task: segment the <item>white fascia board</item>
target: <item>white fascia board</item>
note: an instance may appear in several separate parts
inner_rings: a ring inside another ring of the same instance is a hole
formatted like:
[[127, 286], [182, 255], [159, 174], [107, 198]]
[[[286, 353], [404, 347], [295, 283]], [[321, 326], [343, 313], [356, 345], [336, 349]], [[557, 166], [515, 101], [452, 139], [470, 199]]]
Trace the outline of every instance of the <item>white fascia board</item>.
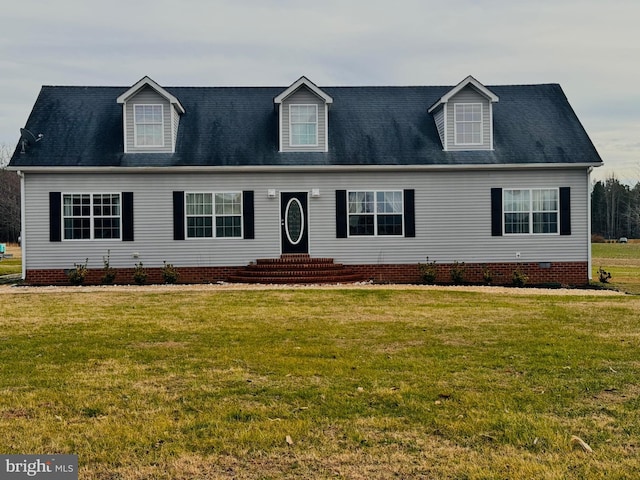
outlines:
[[440, 99], [428, 109], [428, 113], [431, 113], [439, 107], [442, 105], [443, 109], [446, 104], [446, 102], [443, 102], [442, 99]]
[[333, 98], [324, 92], [312, 82], [304, 76], [302, 76], [295, 82], [289, 87], [280, 94], [274, 98], [274, 104], [281, 104], [285, 99], [304, 85], [327, 104], [333, 104]]
[[446, 104], [450, 99], [470, 84], [491, 102], [494, 103], [499, 101], [499, 97], [483, 85], [477, 80], [473, 76], [469, 75], [463, 80], [444, 95], [433, 105], [429, 108], [428, 112], [430, 113], [441, 104]]
[[149, 86], [173, 105], [181, 115], [186, 111], [177, 98], [171, 94], [149, 77], [145, 76], [125, 92], [116, 99], [117, 103], [124, 103], [141, 89], [145, 86]]
[[584, 163], [564, 164], [560, 163], [546, 164], [542, 163], [534, 164], [502, 164], [460, 165], [352, 165], [272, 166], [267, 165], [253, 166], [191, 166], [181, 167], [177, 166], [161, 167], [47, 167], [40, 166], [30, 167], [7, 167], [8, 170], [32, 173], [70, 174], [101, 173], [125, 173], [129, 174], [144, 173], [171, 173], [175, 174], [186, 173], [275, 173], [290, 172], [313, 173], [340, 172], [373, 172], [458, 171], [491, 171], [515, 170], [519, 171], [547, 169], [551, 170], [566, 169], [584, 169], [600, 167], [602, 163]]

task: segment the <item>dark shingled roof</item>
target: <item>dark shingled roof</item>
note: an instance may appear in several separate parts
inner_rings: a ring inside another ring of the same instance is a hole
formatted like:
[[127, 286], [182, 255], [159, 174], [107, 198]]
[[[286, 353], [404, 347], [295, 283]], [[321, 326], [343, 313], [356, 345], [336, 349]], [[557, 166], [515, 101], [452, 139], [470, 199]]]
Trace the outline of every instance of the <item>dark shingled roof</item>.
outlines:
[[10, 162], [13, 167], [42, 166], [97, 167], [168, 166], [262, 166], [325, 165], [456, 165], [601, 163], [601, 159], [558, 84], [487, 87], [499, 97], [499, 103], [494, 104], [494, 151], [444, 152], [429, 108], [453, 87], [322, 87], [335, 100], [329, 111], [329, 151], [325, 153], [278, 153], [278, 116], [273, 99], [287, 87], [166, 87], [167, 91], [178, 98], [187, 112], [181, 116], [175, 154], [124, 154], [122, 107], [115, 100], [130, 87], [43, 87], [25, 127], [35, 134], [44, 134], [42, 140], [21, 153], [19, 144]]

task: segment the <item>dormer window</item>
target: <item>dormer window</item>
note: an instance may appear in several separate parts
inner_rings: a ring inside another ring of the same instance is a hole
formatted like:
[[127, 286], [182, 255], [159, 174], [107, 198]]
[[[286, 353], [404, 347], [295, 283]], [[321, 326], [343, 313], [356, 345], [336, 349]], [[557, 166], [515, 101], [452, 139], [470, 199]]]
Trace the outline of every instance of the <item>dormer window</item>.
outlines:
[[164, 147], [164, 137], [163, 133], [164, 129], [163, 120], [163, 104], [151, 104], [149, 105], [134, 105], [134, 117], [135, 147]]
[[482, 103], [456, 103], [454, 108], [455, 140], [456, 145], [482, 145]]
[[148, 77], [144, 77], [115, 100], [123, 106], [123, 127], [124, 153], [175, 153], [180, 118], [185, 112], [184, 108], [176, 97]]
[[290, 104], [290, 128], [291, 133], [290, 138], [291, 146], [315, 146], [319, 143], [317, 142], [318, 120], [318, 105], [303, 105]]
[[494, 93], [471, 76], [469, 76], [446, 93], [431, 106], [428, 111], [432, 114], [444, 151], [494, 150], [493, 130], [493, 106], [499, 99]]
[[329, 119], [329, 107], [333, 101], [331, 97], [305, 77], [301, 77], [273, 100], [278, 109], [279, 141], [279, 152], [327, 152], [329, 147], [329, 131], [328, 127]]

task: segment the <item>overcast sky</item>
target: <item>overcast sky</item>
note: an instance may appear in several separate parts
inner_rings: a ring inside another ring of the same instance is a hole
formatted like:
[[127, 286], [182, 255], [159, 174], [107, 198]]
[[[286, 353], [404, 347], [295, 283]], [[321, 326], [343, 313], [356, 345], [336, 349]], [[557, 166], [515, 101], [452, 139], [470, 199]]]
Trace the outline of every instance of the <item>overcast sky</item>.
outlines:
[[291, 0], [105, 0], [97, 2], [90, 0], [24, 0], [3, 3], [0, 13], [0, 142], [14, 147], [42, 85], [101, 85], [130, 86], [147, 74], [162, 86], [288, 86], [303, 74], [320, 86], [379, 85], [454, 85], [470, 74], [486, 85], [560, 83], [606, 165], [593, 172], [596, 180], [614, 174], [623, 181], [640, 181], [640, 0], [478, 0], [353, 0], [303, 2]]

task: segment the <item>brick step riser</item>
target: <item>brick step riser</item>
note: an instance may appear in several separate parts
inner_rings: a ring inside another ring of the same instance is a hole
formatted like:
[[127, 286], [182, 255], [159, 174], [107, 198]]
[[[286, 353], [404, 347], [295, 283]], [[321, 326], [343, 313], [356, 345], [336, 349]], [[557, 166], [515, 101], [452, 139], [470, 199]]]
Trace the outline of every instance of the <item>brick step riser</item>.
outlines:
[[258, 259], [254, 265], [270, 265], [293, 264], [332, 264], [334, 263], [333, 259], [321, 258], [310, 258], [295, 258], [273, 259]]
[[247, 271], [258, 271], [262, 272], [283, 271], [340, 271], [346, 268], [344, 265], [336, 264], [318, 264], [316, 265], [288, 264], [286, 265], [250, 265], [244, 268]]
[[341, 283], [361, 281], [362, 276], [353, 272], [351, 268], [340, 264], [336, 264], [332, 258], [312, 258], [307, 254], [295, 254], [291, 255], [285, 255], [275, 259], [259, 259], [240, 270], [229, 278], [229, 281], [245, 283], [311, 284], [326, 283]]
[[338, 271], [334, 270], [319, 270], [315, 271], [291, 270], [286, 270], [284, 271], [271, 271], [267, 272], [263, 271], [243, 271], [237, 275], [251, 278], [262, 277], [307, 277], [351, 275], [355, 273], [347, 269]]
[[340, 276], [316, 277], [300, 279], [302, 278], [280, 277], [266, 277], [248, 278], [240, 276], [233, 276], [228, 279], [232, 282], [247, 283], [278, 284], [311, 284], [334, 283], [348, 283], [362, 281], [362, 277], [359, 275], [342, 275]]

